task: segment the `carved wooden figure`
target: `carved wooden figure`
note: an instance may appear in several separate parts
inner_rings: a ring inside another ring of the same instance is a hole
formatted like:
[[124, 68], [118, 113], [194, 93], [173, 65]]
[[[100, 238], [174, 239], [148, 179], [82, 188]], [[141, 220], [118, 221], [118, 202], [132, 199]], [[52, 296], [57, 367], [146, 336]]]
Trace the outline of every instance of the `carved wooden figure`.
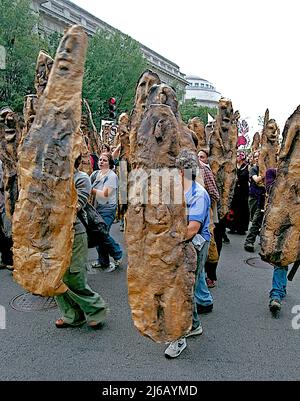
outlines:
[[259, 149], [260, 145], [260, 136], [259, 132], [256, 132], [253, 137], [253, 140], [251, 146], [251, 152], [253, 153]]
[[141, 122], [145, 109], [149, 92], [151, 87], [155, 84], [160, 84], [161, 82], [159, 76], [155, 73], [150, 70], [146, 70], [141, 76], [138, 81], [136, 89], [135, 102], [134, 108], [131, 114], [130, 119], [131, 120], [129, 136], [130, 144], [130, 161], [133, 166], [135, 162], [134, 157], [136, 150], [137, 132]]
[[79, 154], [82, 137], [79, 133], [81, 113], [82, 84], [87, 43], [87, 36], [82, 28], [78, 26], [72, 26], [65, 34], [60, 43], [47, 85], [44, 92], [39, 101], [39, 106], [33, 124], [20, 149], [19, 156], [19, 175], [20, 193], [13, 219], [14, 261], [14, 277], [19, 284], [32, 293], [47, 296], [51, 296], [63, 293], [68, 289], [61, 280], [70, 263], [74, 234], [73, 225], [76, 215], [77, 195], [74, 184], [74, 163]]
[[145, 98], [143, 88], [138, 86], [137, 90], [140, 95], [137, 97], [134, 133], [131, 137], [135, 144], [130, 143], [131, 159], [135, 161], [129, 176], [128, 205], [126, 216], [126, 239], [128, 255], [128, 292], [132, 315], [135, 325], [141, 333], [157, 342], [171, 341], [179, 338], [190, 330], [192, 321], [192, 309], [194, 278], [196, 263], [196, 254], [191, 242], [185, 242], [187, 224], [183, 194], [178, 173], [175, 167], [175, 161], [186, 139], [180, 122], [176, 98], [170, 87], [157, 85], [152, 80], [152, 87]]
[[201, 121], [199, 117], [194, 117], [189, 121], [188, 128], [195, 132], [198, 141], [197, 148], [197, 152], [201, 151], [199, 150], [205, 150], [203, 151], [209, 152], [209, 147], [206, 136], [203, 122]]
[[236, 174], [236, 155], [237, 133], [237, 128], [233, 111], [231, 100], [225, 98], [221, 98], [218, 107], [218, 112], [214, 126], [213, 131], [210, 136], [210, 150], [209, 163], [213, 172], [220, 196], [220, 202], [219, 217], [222, 218], [227, 214], [233, 194]]
[[7, 218], [11, 220], [15, 209], [15, 205], [18, 197], [18, 173], [17, 168], [18, 154], [18, 150], [21, 134], [21, 128], [18, 115], [12, 111], [9, 107], [3, 107], [0, 112], [0, 158], [3, 163], [3, 179], [5, 195], [5, 206]]
[[277, 176], [270, 193], [261, 232], [261, 253], [262, 259], [272, 264], [279, 266], [286, 266], [300, 260], [300, 161], [299, 157], [300, 151], [300, 105], [291, 116], [290, 116], [285, 125], [283, 133], [283, 140], [279, 156]]
[[265, 117], [265, 124], [262, 132], [261, 141], [261, 145], [258, 164], [259, 166], [259, 174], [264, 177], [267, 169], [270, 168], [276, 168], [277, 164], [278, 149], [279, 127], [274, 119], [268, 119], [269, 115], [269, 111], [267, 109]]

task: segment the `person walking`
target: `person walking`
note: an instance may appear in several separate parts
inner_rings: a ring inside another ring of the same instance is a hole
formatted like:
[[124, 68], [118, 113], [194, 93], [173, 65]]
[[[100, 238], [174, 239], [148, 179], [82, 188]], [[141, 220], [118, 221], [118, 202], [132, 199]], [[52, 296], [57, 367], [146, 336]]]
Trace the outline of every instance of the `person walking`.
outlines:
[[[103, 236], [103, 238], [101, 246], [97, 246], [98, 258], [98, 262], [91, 266], [95, 268], [101, 268], [106, 272], [111, 272], [121, 265], [123, 252], [121, 246], [109, 234], [110, 229], [116, 217], [118, 189], [118, 178], [113, 170], [114, 166], [113, 160], [111, 154], [101, 153], [99, 160], [99, 169], [91, 174], [92, 194], [94, 197], [94, 205], [96, 209], [100, 214], [106, 223], [108, 230], [108, 235]], [[113, 257], [113, 262], [110, 263], [109, 256]]]
[[[184, 149], [178, 156], [176, 160], [176, 164], [182, 178], [182, 182], [187, 210], [187, 235], [186, 240], [192, 241], [195, 247], [197, 254], [197, 265], [195, 273], [195, 281], [194, 290], [196, 293], [200, 275], [203, 270], [207, 256], [210, 239], [209, 225], [210, 221], [210, 199], [206, 190], [199, 184], [195, 181], [198, 164], [197, 156], [192, 152]], [[193, 308], [192, 327], [190, 332], [180, 339], [171, 342], [165, 351], [166, 358], [177, 358], [187, 346], [186, 337], [201, 335], [203, 331], [197, 308], [196, 298], [194, 295], [193, 304]]]
[[259, 174], [258, 160], [259, 156], [259, 152], [254, 152], [254, 163], [249, 172], [250, 181], [249, 194], [249, 202], [250, 218], [252, 222], [251, 226], [244, 243], [244, 249], [249, 252], [254, 252], [254, 246], [256, 238], [259, 235], [264, 214], [265, 192], [264, 177]]
[[[75, 232], [72, 252], [71, 263], [63, 278], [63, 282], [68, 286], [68, 291], [63, 294], [54, 297], [59, 308], [62, 313], [62, 317], [55, 321], [56, 328], [77, 327], [87, 322], [88, 326], [95, 329], [101, 328], [108, 309], [107, 305], [100, 295], [91, 289], [87, 282], [88, 244], [86, 230], [79, 218], [77, 217], [73, 227]], [[90, 177], [85, 173], [78, 170], [81, 160], [80, 156], [75, 163], [74, 181], [78, 197], [77, 209], [77, 213], [84, 208], [90, 195], [91, 189]]]

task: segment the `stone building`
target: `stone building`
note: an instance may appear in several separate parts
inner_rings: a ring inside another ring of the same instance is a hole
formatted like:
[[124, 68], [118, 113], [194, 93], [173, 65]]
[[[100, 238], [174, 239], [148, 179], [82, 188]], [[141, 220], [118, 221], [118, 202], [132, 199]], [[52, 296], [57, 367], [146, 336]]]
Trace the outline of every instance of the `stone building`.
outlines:
[[196, 99], [198, 105], [210, 107], [212, 108], [217, 107], [219, 99], [221, 98], [221, 94], [217, 91], [213, 84], [208, 81], [197, 76], [185, 76], [189, 84], [186, 88], [186, 92], [185, 99]]
[[[106, 23], [75, 4], [68, 0], [32, 0], [32, 8], [41, 17], [41, 24], [40, 29], [46, 33], [58, 32], [62, 33], [67, 25], [79, 24], [84, 27], [87, 33], [91, 36], [96, 32], [97, 28], [103, 28], [112, 32], [117, 31], [117, 29]], [[159, 75], [162, 82], [172, 85], [176, 85], [183, 92], [188, 82], [185, 78], [185, 74], [181, 73], [179, 66], [142, 44], [140, 44], [142, 53], [151, 66], [151, 69]]]

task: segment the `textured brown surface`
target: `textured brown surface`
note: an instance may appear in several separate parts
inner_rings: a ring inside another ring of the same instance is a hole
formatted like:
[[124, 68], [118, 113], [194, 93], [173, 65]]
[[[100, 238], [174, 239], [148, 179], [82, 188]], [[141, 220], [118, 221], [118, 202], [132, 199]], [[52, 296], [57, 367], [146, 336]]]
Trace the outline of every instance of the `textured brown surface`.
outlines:
[[197, 139], [198, 142], [197, 147], [197, 151], [198, 153], [201, 149], [207, 152], [209, 151], [209, 148], [205, 132], [204, 124], [203, 123], [200, 119], [199, 117], [194, 117], [189, 121], [188, 128], [194, 132], [195, 132]]
[[[177, 120], [169, 106], [157, 104], [149, 107], [145, 113], [137, 133], [136, 162], [145, 172], [144, 185], [139, 191], [139, 186], [132, 173], [129, 182], [129, 205], [126, 217], [126, 237], [128, 256], [128, 292], [132, 315], [135, 325], [141, 333], [157, 342], [171, 341], [182, 336], [190, 329], [192, 321], [192, 307], [194, 276], [196, 265], [196, 255], [192, 244], [183, 242], [185, 238], [187, 224], [184, 204], [176, 204], [174, 197], [174, 184], [177, 189], [179, 184], [172, 181], [170, 189], [160, 185], [151, 191], [151, 177], [154, 173], [152, 169], [162, 169], [166, 167], [174, 167], [175, 159], [180, 150], [180, 137], [181, 131]], [[152, 201], [147, 204], [141, 200], [141, 195], [145, 196]], [[162, 193], [162, 200], [157, 196], [156, 189]], [[164, 203], [165, 196], [170, 196], [168, 203]], [[164, 178], [169, 170], [165, 170]]]
[[259, 132], [256, 132], [253, 137], [253, 140], [251, 146], [251, 152], [253, 153], [259, 149], [260, 145], [260, 136]]
[[18, 116], [10, 108], [6, 107], [1, 110], [0, 117], [0, 158], [3, 163], [3, 179], [5, 195], [5, 202], [6, 216], [11, 220], [15, 209], [15, 205], [18, 197], [18, 179], [17, 170], [18, 150], [21, 134], [21, 129]]
[[300, 260], [300, 204], [299, 200], [300, 186], [300, 105], [287, 121], [283, 133], [283, 141], [279, 155], [279, 159], [277, 177], [270, 194], [261, 233], [261, 257], [267, 262], [281, 266], [286, 266]]
[[36, 66], [35, 83], [35, 87], [36, 93], [38, 98], [40, 98], [42, 94], [43, 94], [49, 79], [50, 73], [53, 66], [54, 60], [45, 51], [41, 50], [39, 53]]
[[[81, 129], [83, 133], [88, 139], [89, 147], [91, 152], [99, 156], [101, 152], [100, 153], [101, 145], [101, 140], [100, 136], [97, 131], [96, 127], [94, 123], [92, 113], [89, 105], [86, 99], [84, 99], [83, 102], [84, 107], [87, 113], [87, 115], [83, 115], [82, 118], [81, 125]], [[89, 124], [91, 127], [91, 129], [89, 129]]]
[[81, 141], [81, 136], [77, 134], [80, 126], [82, 81], [87, 41], [87, 37], [82, 28], [74, 25], [65, 34], [60, 44], [49, 79], [47, 86], [39, 101], [39, 107], [32, 126], [20, 149], [19, 157], [20, 175], [20, 193], [13, 219], [14, 261], [14, 277], [17, 282], [30, 292], [46, 296], [51, 296], [65, 292], [68, 288], [62, 283], [62, 278], [70, 263], [72, 246], [74, 235], [73, 227], [76, 211], [77, 196], [73, 181], [74, 163], [79, 154]]
[[[262, 132], [261, 141], [261, 145], [258, 164], [259, 166], [259, 174], [264, 177], [267, 169], [272, 168], [276, 168], [277, 164], [278, 147], [279, 131], [279, 127], [274, 119], [269, 119], [265, 117], [265, 125]], [[265, 116], [269, 117], [269, 112], [267, 109]]]
[[130, 161], [132, 166], [135, 167], [135, 159], [134, 159], [136, 151], [137, 134], [145, 109], [149, 92], [153, 85], [161, 83], [159, 76], [155, 73], [150, 70], [146, 70], [139, 79], [137, 84], [136, 91], [134, 110], [132, 111], [131, 118], [129, 137], [130, 145]]
[[236, 175], [236, 155], [237, 133], [237, 129], [235, 117], [233, 111], [231, 100], [225, 98], [221, 98], [218, 105], [218, 112], [212, 133], [210, 137], [210, 152], [209, 163], [213, 172], [220, 196], [220, 202], [219, 217], [223, 218], [229, 210], [229, 206], [233, 195]]

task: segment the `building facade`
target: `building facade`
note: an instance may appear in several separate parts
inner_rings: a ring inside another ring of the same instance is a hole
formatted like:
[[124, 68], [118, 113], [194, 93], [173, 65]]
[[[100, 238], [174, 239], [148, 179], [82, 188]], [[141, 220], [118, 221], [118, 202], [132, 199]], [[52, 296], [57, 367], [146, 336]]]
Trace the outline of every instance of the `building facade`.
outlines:
[[208, 81], [197, 76], [185, 76], [189, 84], [186, 88], [186, 92], [185, 99], [196, 99], [198, 105], [210, 107], [212, 108], [217, 107], [219, 99], [221, 98], [221, 94], [217, 91], [213, 84]]
[[[63, 33], [65, 28], [70, 25], [79, 24], [84, 27], [88, 35], [92, 36], [98, 28], [107, 30], [111, 32], [117, 31], [117, 29], [106, 23], [75, 4], [68, 0], [32, 0], [32, 9], [41, 17], [41, 29], [46, 33], [58, 32]], [[144, 45], [140, 44], [142, 53], [150, 65], [152, 70], [157, 73], [162, 81], [163, 82], [170, 85], [176, 85], [182, 92], [188, 84], [185, 75], [180, 70], [179, 66]]]

